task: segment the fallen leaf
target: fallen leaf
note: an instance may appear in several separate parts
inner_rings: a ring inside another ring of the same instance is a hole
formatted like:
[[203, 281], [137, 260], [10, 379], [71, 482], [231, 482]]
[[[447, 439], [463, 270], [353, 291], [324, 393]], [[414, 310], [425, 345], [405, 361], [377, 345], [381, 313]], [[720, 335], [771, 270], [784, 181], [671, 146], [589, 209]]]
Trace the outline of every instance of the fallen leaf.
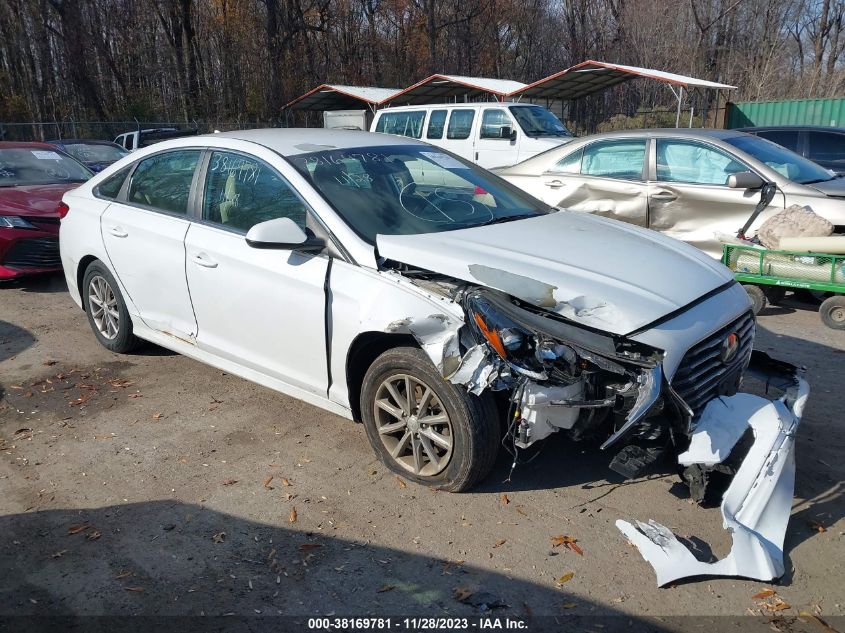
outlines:
[[51, 558], [55, 559], [60, 558], [69, 550], [64, 549], [66, 550], [61, 550], [51, 554]]
[[152, 419], [157, 420], [162, 419], [164, 416], [164, 414], [160, 413], [155, 413], [152, 415]]
[[133, 575], [133, 572], [127, 570], [119, 573], [114, 579], [119, 580]]
[[383, 593], [391, 591], [395, 589], [395, 585], [389, 584], [384, 584], [376, 590], [376, 593]]
[[68, 528], [68, 534], [70, 535], [77, 534], [84, 531], [89, 527], [88, 523], [79, 524], [73, 525]]
[[301, 550], [311, 550], [316, 549], [322, 547], [322, 545], [317, 543], [305, 543], [300, 545], [299, 545], [298, 549]]
[[771, 603], [767, 603], [762, 605], [767, 609], [774, 612], [778, 612], [783, 610], [790, 609], [792, 606], [778, 597], [775, 597]]
[[229, 486], [238, 483], [238, 480], [231, 479], [227, 479], [225, 480], [220, 483], [224, 486]]
[[106, 440], [113, 439], [116, 435], [112, 433], [110, 434], [95, 435], [94, 438], [96, 440]]
[[501, 502], [502, 504], [507, 505], [511, 502], [507, 494], [503, 493], [502, 493], [500, 497]]
[[516, 512], [521, 515], [526, 517], [528, 516], [526, 512], [523, 510], [522, 506], [517, 506], [516, 508]]
[[111, 379], [106, 381], [108, 385], [115, 387], [124, 388], [134, 383], [133, 382], [125, 379]]
[[141, 393], [137, 393], [137, 392], [129, 395], [130, 398], [138, 398], [143, 397]]
[[827, 531], [826, 527], [818, 521], [816, 520], [808, 522], [808, 526], [820, 533], [823, 533]]
[[294, 524], [297, 520], [297, 513], [296, 508], [291, 508], [290, 512], [289, 513], [289, 522]]
[[506, 543], [508, 541], [505, 539], [499, 539], [493, 546], [493, 548], [497, 548]]
[[557, 579], [556, 580], [557, 585], [561, 585], [565, 583], [570, 581], [574, 576], [574, 572], [568, 572]]
[[101, 534], [98, 530], [92, 528], [88, 534], [86, 535], [86, 539], [90, 541], [96, 540], [100, 538]]
[[42, 363], [45, 366], [52, 366], [57, 364], [57, 361], [53, 360], [49, 360]]
[[470, 598], [474, 593], [474, 591], [466, 587], [456, 587], [453, 591], [453, 598], [458, 601], [462, 602]]
[[572, 609], [577, 607], [578, 605], [575, 603], [565, 603], [562, 605], [564, 609]]
[[282, 478], [281, 481], [282, 485], [288, 487], [292, 485], [288, 478]]
[[407, 487], [407, 485], [405, 481], [400, 477], [397, 475], [396, 474], [396, 478], [399, 484], [399, 487], [403, 489]]
[[122, 588], [126, 591], [133, 592], [143, 592], [145, 588], [141, 587], [136, 587], [138, 586], [134, 587], [126, 587]]
[[273, 559], [275, 556], [277, 552], [277, 550], [274, 546], [274, 548], [272, 548], [267, 558], [268, 561]]
[[273, 475], [268, 475], [265, 479], [263, 483], [263, 487], [267, 489], [271, 489], [270, 484], [271, 483], [273, 479]]
[[752, 596], [752, 600], [762, 600], [770, 597], [775, 595], [776, 591], [770, 588], [767, 588]]
[[29, 428], [22, 428], [15, 431], [13, 435], [13, 440], [31, 439], [33, 434], [33, 429]]
[[552, 542], [553, 547], [563, 546], [581, 556], [583, 556], [583, 551], [577, 544], [577, 539], [569, 536], [562, 535], [550, 537]]
[[217, 544], [225, 542], [224, 541], [226, 536], [226, 532], [221, 532], [214, 534], [211, 538], [212, 541]]

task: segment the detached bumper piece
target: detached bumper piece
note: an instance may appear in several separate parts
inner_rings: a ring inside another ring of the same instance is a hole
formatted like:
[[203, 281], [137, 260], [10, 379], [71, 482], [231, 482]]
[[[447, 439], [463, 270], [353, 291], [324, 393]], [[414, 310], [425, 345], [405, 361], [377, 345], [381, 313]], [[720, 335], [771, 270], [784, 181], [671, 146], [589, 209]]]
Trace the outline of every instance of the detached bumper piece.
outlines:
[[763, 353], [754, 352], [748, 372], [757, 375], [767, 382], [786, 389], [782, 397], [773, 401], [746, 393], [714, 399], [707, 404], [692, 435], [689, 449], [677, 458], [682, 466], [698, 465], [709, 466], [723, 463], [749, 426], [755, 439], [722, 499], [723, 527], [732, 534], [732, 547], [728, 556], [713, 563], [701, 562], [664, 526], [653, 521], [630, 523], [619, 519], [615, 524], [655, 570], [659, 587], [683, 578], [699, 576], [735, 576], [770, 582], [784, 574], [783, 544], [793, 498], [795, 475], [795, 436], [809, 392], [809, 385], [795, 367], [771, 359]]

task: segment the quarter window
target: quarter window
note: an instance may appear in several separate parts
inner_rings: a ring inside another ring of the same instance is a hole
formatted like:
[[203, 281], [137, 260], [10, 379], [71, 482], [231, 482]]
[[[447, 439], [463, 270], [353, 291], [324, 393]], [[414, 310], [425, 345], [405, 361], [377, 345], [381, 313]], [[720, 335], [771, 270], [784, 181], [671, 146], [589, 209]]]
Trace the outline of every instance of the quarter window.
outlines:
[[583, 150], [583, 157], [581, 163], [581, 174], [586, 175], [633, 180], [641, 180], [644, 165], [646, 140], [624, 139], [626, 140], [602, 141], [591, 144]]
[[172, 151], [158, 154], [143, 160], [138, 164], [131, 178], [128, 197], [128, 201], [179, 215], [186, 215], [191, 185], [200, 154], [197, 149], [187, 151]]
[[384, 112], [379, 118], [376, 128], [376, 132], [398, 135], [419, 139], [421, 138], [423, 125], [425, 117], [425, 111], [401, 111], [399, 112]]
[[474, 111], [466, 109], [458, 109], [452, 111], [449, 120], [447, 132], [447, 139], [461, 140], [469, 138], [474, 118]]
[[95, 192], [97, 196], [112, 200], [116, 200], [125, 180], [132, 166], [122, 169], [112, 176], [108, 178], [98, 185]]
[[483, 114], [481, 123], [480, 138], [485, 139], [499, 139], [503, 138], [501, 132], [502, 128], [507, 127], [512, 127], [513, 123], [505, 110], [501, 109], [486, 109]]
[[244, 155], [227, 152], [212, 152], [206, 179], [202, 216], [204, 220], [236, 230], [246, 232], [254, 225], [268, 220], [286, 217], [291, 219], [304, 229], [306, 225], [306, 206], [289, 185], [276, 171], [261, 161]]
[[447, 110], [433, 110], [430, 116], [427, 131], [426, 138], [431, 139], [442, 139], [446, 121], [447, 114]]
[[739, 172], [748, 171], [748, 167], [721, 150], [694, 142], [670, 139], [657, 139], [656, 151], [657, 161], [657, 181], [695, 184], [726, 185], [729, 175]]
[[579, 174], [581, 171], [581, 166], [583, 150], [579, 149], [566, 156], [556, 163], [552, 171], [557, 172], [564, 173]]

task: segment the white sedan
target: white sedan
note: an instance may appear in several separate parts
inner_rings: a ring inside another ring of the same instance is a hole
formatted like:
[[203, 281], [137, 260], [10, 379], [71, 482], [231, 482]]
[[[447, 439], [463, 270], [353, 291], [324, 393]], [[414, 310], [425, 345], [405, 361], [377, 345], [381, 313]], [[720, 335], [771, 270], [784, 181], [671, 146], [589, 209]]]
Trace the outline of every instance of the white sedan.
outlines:
[[[519, 452], [556, 431], [577, 439], [598, 436], [612, 453], [610, 467], [628, 477], [639, 475], [661, 455], [681, 456], [695, 495], [701, 497], [708, 473], [721, 464], [746, 430], [766, 422], [769, 435], [750, 449], [751, 470], [767, 483], [747, 493], [761, 503], [774, 502], [762, 526], [750, 516], [762, 553], [737, 564], [742, 575], [769, 578], [782, 573], [782, 563], [765, 539], [779, 541], [766, 530], [785, 526], [791, 496], [792, 436], [805, 395], [804, 382], [786, 370], [784, 403], [735, 393], [749, 364], [774, 365], [751, 353], [755, 326], [746, 294], [726, 269], [696, 249], [650, 231], [600, 217], [556, 211], [481, 168], [424, 143], [365, 132], [277, 129], [244, 131], [168, 141], [134, 152], [64, 197], [60, 239], [62, 261], [71, 297], [86, 311], [95, 336], [107, 349], [125, 353], [142, 338], [365, 424], [370, 444], [389, 468], [414, 481], [452, 491], [466, 490], [487, 476], [502, 445], [519, 461]], [[772, 431], [783, 454], [774, 466], [756, 463], [772, 452]]]

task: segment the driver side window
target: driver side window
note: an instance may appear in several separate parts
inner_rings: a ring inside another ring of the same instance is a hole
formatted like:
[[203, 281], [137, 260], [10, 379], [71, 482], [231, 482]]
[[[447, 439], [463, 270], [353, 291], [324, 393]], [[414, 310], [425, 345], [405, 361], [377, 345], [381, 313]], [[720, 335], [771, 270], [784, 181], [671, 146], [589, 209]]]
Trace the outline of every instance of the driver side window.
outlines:
[[726, 153], [711, 147], [696, 142], [671, 139], [657, 139], [656, 147], [657, 169], [657, 181], [695, 184], [726, 185], [728, 178], [731, 174], [750, 170], [749, 168]]
[[288, 217], [304, 230], [306, 225], [306, 206], [286, 181], [273, 169], [261, 161], [241, 154], [215, 151], [211, 153], [204, 190], [202, 219], [239, 232], [246, 232], [256, 224], [273, 219]]

